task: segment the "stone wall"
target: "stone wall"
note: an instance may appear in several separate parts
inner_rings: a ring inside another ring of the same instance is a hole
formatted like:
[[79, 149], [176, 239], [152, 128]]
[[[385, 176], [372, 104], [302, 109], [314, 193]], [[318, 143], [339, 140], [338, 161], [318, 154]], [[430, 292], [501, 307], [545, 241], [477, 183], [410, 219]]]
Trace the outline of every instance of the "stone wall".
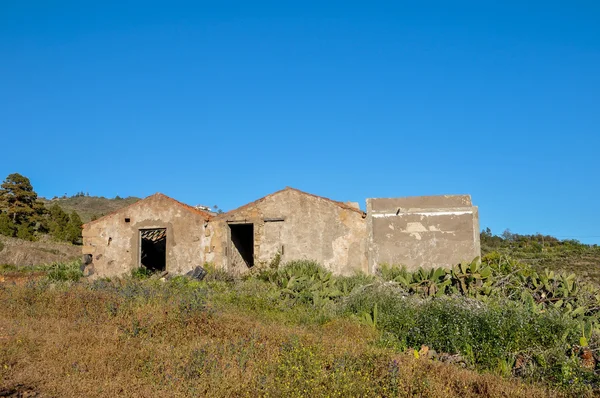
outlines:
[[353, 206], [308, 194], [291, 188], [287, 188], [240, 208], [213, 218], [209, 224], [210, 244], [207, 259], [233, 272], [240, 273], [247, 272], [247, 268], [234, 261], [237, 256], [231, 242], [230, 223], [252, 223], [254, 227], [254, 252], [256, 265], [269, 263], [279, 251], [282, 262], [301, 259], [315, 260], [336, 274], [351, 274], [357, 271], [367, 272], [366, 239], [366, 225], [365, 214]]
[[445, 195], [420, 197], [367, 199], [367, 216], [369, 249], [368, 254], [370, 271], [375, 272], [377, 266], [385, 263], [389, 264], [404, 265], [412, 271], [420, 266], [425, 268], [448, 267], [465, 261], [469, 262], [480, 255], [478, 209], [472, 205], [470, 195]]
[[201, 212], [160, 194], [156, 194], [107, 216], [84, 225], [83, 232], [83, 255], [91, 255], [92, 263], [87, 266], [97, 277], [116, 276], [128, 273], [139, 266], [139, 239], [140, 229], [166, 228], [166, 270], [170, 273], [184, 273], [204, 263], [204, 253], [203, 240], [208, 217]]

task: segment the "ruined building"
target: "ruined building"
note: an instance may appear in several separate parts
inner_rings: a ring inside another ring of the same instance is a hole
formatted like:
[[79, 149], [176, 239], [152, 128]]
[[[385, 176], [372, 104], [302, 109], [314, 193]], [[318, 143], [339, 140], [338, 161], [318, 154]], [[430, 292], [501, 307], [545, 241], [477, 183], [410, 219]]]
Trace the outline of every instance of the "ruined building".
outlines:
[[404, 265], [410, 268], [448, 266], [464, 261], [470, 261], [480, 255], [478, 213], [468, 195], [455, 195], [420, 197], [367, 199], [367, 213], [363, 212], [356, 203], [342, 203], [291, 188], [286, 188], [224, 214], [216, 215], [184, 204], [161, 194], [156, 194], [83, 226], [85, 274], [103, 277], [125, 274], [142, 265], [152, 270], [178, 274], [185, 273], [208, 262], [238, 274], [246, 272], [251, 268], [267, 264], [279, 255], [282, 262], [300, 259], [315, 260], [336, 274], [348, 275], [357, 272], [372, 273], [382, 263]]

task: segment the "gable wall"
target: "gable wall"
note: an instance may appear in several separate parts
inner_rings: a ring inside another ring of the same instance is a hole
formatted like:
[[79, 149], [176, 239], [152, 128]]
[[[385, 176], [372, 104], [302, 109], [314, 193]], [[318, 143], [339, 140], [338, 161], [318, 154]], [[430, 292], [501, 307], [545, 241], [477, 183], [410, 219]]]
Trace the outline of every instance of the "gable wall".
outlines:
[[[167, 228], [167, 241], [166, 270], [172, 273], [184, 273], [204, 263], [203, 240], [204, 236], [205, 222], [203, 216], [187, 210], [168, 198], [159, 196], [152, 196], [94, 222], [84, 225], [83, 234], [83, 254], [92, 254], [94, 275], [100, 277], [116, 276], [128, 273], [139, 265], [139, 230], [149, 228]], [[127, 224], [124, 217], [129, 217], [131, 221]]]
[[[231, 271], [240, 273], [247, 272], [247, 268], [232, 264], [228, 255], [231, 251], [229, 222], [248, 222], [254, 223], [255, 264], [268, 263], [283, 249], [282, 262], [303, 259], [315, 260], [336, 274], [351, 274], [356, 271], [367, 272], [366, 237], [366, 222], [361, 213], [343, 208], [326, 199], [316, 197], [293, 190], [285, 190], [267, 197], [257, 203], [246, 206], [238, 210], [212, 219], [209, 225], [210, 243], [206, 259]], [[268, 221], [268, 219], [284, 219], [284, 221]]]

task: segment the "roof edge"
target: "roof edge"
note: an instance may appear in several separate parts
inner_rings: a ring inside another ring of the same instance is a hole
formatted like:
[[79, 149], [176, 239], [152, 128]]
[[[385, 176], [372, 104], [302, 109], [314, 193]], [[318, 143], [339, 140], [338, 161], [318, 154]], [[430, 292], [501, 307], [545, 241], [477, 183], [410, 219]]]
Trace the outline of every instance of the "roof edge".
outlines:
[[204, 217], [208, 221], [213, 217], [208, 213], [203, 211], [195, 208], [159, 192], [155, 193], [142, 199], [105, 215], [95, 220], [90, 221], [82, 225], [82, 228], [96, 223], [108, 217], [113, 216], [142, 202], [152, 198], [157, 197], [167, 199], [182, 207], [186, 210], [195, 213]]
[[258, 204], [267, 199], [273, 196], [286, 191], [291, 191], [315, 198], [327, 201], [343, 209], [355, 212], [360, 214], [364, 217], [367, 214], [363, 211], [347, 204], [343, 202], [336, 201], [329, 198], [324, 197], [316, 195], [291, 187], [285, 187], [285, 188], [274, 192], [249, 203], [245, 204], [227, 212], [218, 215], [211, 218], [213, 220], [220, 220], [226, 218], [231, 215], [239, 211]]

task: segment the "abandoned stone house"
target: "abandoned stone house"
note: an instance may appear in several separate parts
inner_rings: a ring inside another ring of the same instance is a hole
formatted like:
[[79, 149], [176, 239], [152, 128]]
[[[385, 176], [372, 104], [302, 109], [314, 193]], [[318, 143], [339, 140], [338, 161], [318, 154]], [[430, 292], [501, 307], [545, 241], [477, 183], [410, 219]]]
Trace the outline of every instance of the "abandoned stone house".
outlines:
[[450, 266], [463, 261], [471, 261], [480, 254], [478, 215], [477, 207], [472, 206], [470, 195], [460, 195], [367, 199], [367, 211], [363, 212], [356, 203], [335, 201], [290, 188], [286, 188], [226, 213], [217, 215], [189, 206], [158, 193], [83, 226], [83, 250], [86, 274], [100, 277], [121, 275], [141, 266], [158, 271], [165, 270], [172, 274], [182, 274], [208, 262], [234, 273], [242, 274], [253, 267], [267, 264], [279, 255], [282, 262], [299, 259], [315, 260], [336, 274], [348, 275], [357, 272], [372, 273], [383, 263], [404, 265], [408, 268]]

